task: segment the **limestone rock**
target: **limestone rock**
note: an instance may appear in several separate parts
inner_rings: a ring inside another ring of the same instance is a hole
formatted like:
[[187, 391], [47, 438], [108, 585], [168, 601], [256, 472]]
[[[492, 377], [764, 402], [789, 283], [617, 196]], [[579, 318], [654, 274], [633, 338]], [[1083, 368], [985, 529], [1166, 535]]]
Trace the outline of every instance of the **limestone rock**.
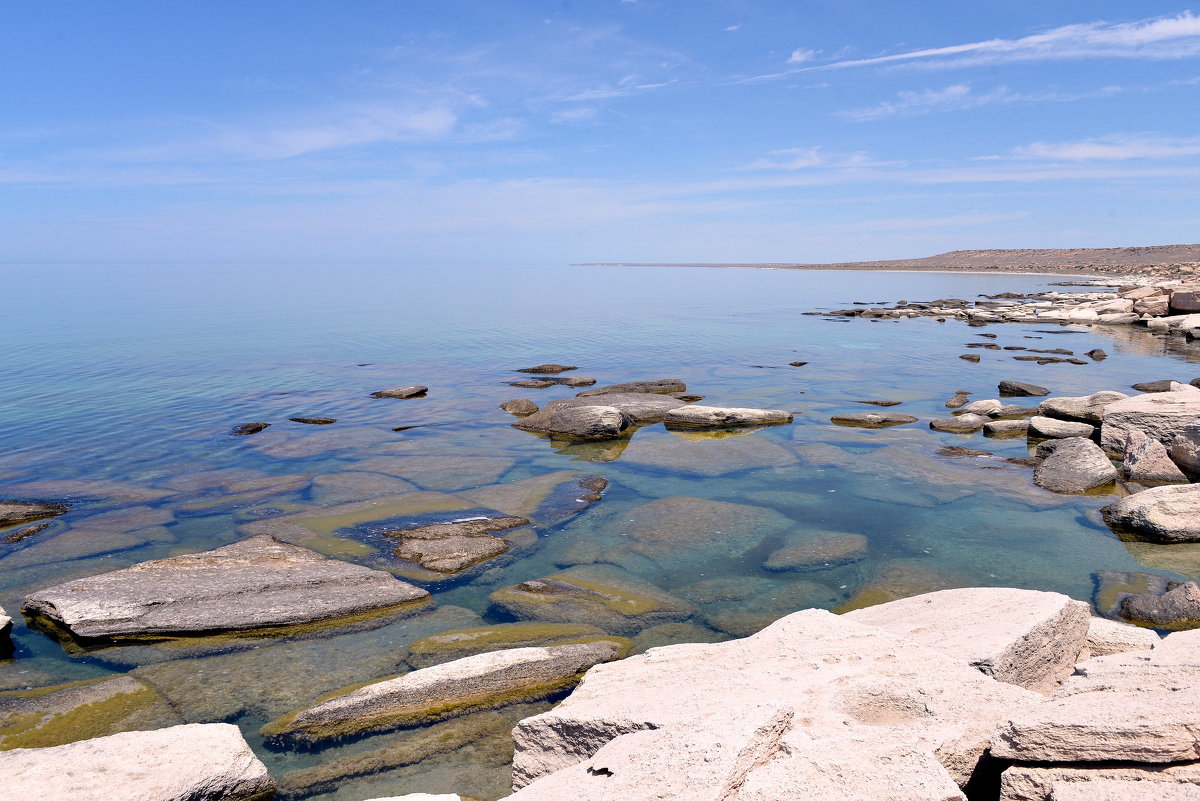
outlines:
[[1106, 408], [1111, 404], [1130, 398], [1123, 393], [1112, 391], [1101, 391], [1088, 396], [1055, 398], [1043, 401], [1039, 407], [1041, 415], [1063, 419], [1098, 424], [1103, 420]]
[[1071, 673], [1088, 636], [1089, 606], [1058, 593], [1002, 588], [966, 588], [945, 590], [894, 601], [846, 613], [845, 617], [861, 624], [873, 626], [951, 654], [997, 680], [1046, 693]]
[[510, 649], [466, 657], [358, 688], [267, 724], [262, 730], [265, 737], [285, 742], [315, 743], [347, 735], [416, 725], [510, 703], [541, 698], [575, 684], [589, 667], [617, 657], [621, 648], [611, 640], [589, 643]]
[[58, 625], [74, 636], [86, 639], [206, 634], [311, 623], [428, 599], [428, 592], [394, 578], [388, 573], [335, 560], [264, 535], [210, 551], [140, 563], [129, 568], [75, 580], [31, 594], [23, 601], [23, 610]]
[[1078, 437], [1070, 437], [1054, 441], [1053, 451], [1035, 468], [1034, 483], [1050, 491], [1067, 494], [1080, 494], [1115, 482], [1120, 475], [1103, 451], [1091, 440]]
[[964, 414], [960, 416], [947, 418], [939, 418], [930, 422], [929, 427], [934, 430], [955, 433], [970, 433], [982, 430], [985, 425], [990, 422], [988, 418], [980, 415], [972, 414]]
[[456, 573], [470, 566], [502, 554], [510, 548], [509, 543], [493, 533], [528, 525], [530, 521], [520, 517], [497, 517], [492, 518], [463, 520], [390, 531], [383, 535], [401, 541], [394, 551], [396, 557], [418, 563], [426, 569], [445, 574]]
[[884, 412], [870, 412], [868, 413], [854, 413], [835, 415], [831, 417], [831, 422], [845, 426], [876, 429], [918, 422], [918, 418], [907, 414]]
[[1140, 625], [1172, 630], [1180, 630], [1200, 628], [1200, 584], [1193, 581], [1180, 583], [1171, 582], [1166, 593], [1161, 595], [1145, 594], [1128, 596], [1122, 601], [1121, 610], [1123, 618]]
[[0, 501], [0, 528], [19, 525], [64, 514], [70, 509], [67, 504], [54, 502], [40, 501]]
[[150, 730], [184, 723], [183, 719], [153, 687], [127, 675], [112, 678], [25, 690], [0, 693], [0, 749], [39, 748], [62, 745], [80, 740], [136, 730]]
[[1194, 475], [1200, 475], [1200, 423], [1194, 423], [1184, 426], [1169, 442], [1169, 451], [1170, 457], [1177, 466]]
[[1031, 397], [1044, 396], [1049, 394], [1049, 390], [1040, 386], [1017, 381], [1003, 380], [998, 385], [999, 395], [1006, 397]]
[[428, 387], [421, 385], [413, 385], [404, 387], [378, 391], [371, 393], [371, 398], [385, 398], [406, 399], [424, 396], [428, 391]]
[[808, 571], [821, 570], [859, 561], [867, 555], [868, 539], [862, 534], [834, 532], [820, 532], [789, 537], [784, 546], [769, 554], [763, 565], [765, 569], [773, 571]]
[[601, 638], [620, 643], [622, 639], [608, 635], [601, 629], [591, 624], [541, 623], [505, 623], [494, 625], [444, 631], [415, 640], [410, 644], [406, 660], [415, 670], [486, 652], [524, 647], [545, 646], [590, 641]]
[[934, 753], [958, 784], [965, 783], [983, 753], [996, 718], [1033, 708], [1039, 696], [1021, 688], [997, 682], [942, 652], [818, 609], [792, 613], [749, 638], [723, 643], [668, 646], [591, 670], [583, 683], [553, 710], [521, 721], [515, 729], [514, 787], [521, 787], [542, 776], [587, 760], [614, 737], [645, 729], [678, 731], [711, 715], [715, 698], [726, 708], [785, 703], [796, 711], [794, 723], [801, 741], [835, 730], [846, 736], [861, 735], [880, 746], [901, 745]]
[[1089, 622], [1087, 641], [1085, 652], [1090, 657], [1106, 656], [1112, 654], [1146, 650], [1153, 647], [1159, 643], [1160, 637], [1153, 631], [1124, 623], [1099, 617], [1092, 617]]
[[1154, 487], [1121, 499], [1100, 509], [1106, 523], [1116, 532], [1125, 537], [1156, 542], [1189, 542], [1200, 541], [1200, 484]]
[[518, 372], [538, 374], [555, 374], [578, 369], [577, 366], [548, 363], [526, 368], [520, 368], [514, 371]]
[[[1051, 801], [1128, 801], [1139, 796], [1147, 790], [1146, 786], [1139, 780], [1105, 780], [1096, 779], [1086, 782], [1058, 782], [1052, 786]], [[1179, 785], [1173, 785], [1153, 790], [1154, 801], [1195, 801], [1200, 798], [1200, 789]]]
[[666, 412], [663, 421], [667, 427], [696, 428], [717, 428], [733, 426], [786, 424], [793, 421], [792, 413], [782, 410], [772, 410], [749, 408], [734, 408], [686, 405]]
[[606, 394], [629, 393], [675, 393], [688, 391], [686, 385], [681, 379], [660, 379], [656, 380], [628, 382], [595, 388], [578, 393], [577, 397], [587, 397]]
[[1150, 437], [1165, 443], [1170, 442], [1188, 425], [1200, 418], [1200, 392], [1181, 392], [1177, 391], [1141, 395], [1111, 404], [1106, 409], [1101, 432], [1101, 444], [1107, 451], [1120, 453], [1130, 429], [1138, 429]]
[[541, 411], [556, 410], [599, 405], [617, 408], [630, 417], [633, 422], [639, 425], [662, 422], [668, 412], [687, 406], [684, 400], [669, 395], [644, 392], [625, 392], [623, 393], [607, 393], [600, 396], [585, 396], [563, 399], [557, 399], [546, 404]]
[[1128, 792], [1121, 801], [1138, 801], [1142, 798], [1165, 799], [1172, 797], [1166, 794], [1179, 787], [1195, 796], [1200, 795], [1200, 763], [1186, 763], [1177, 765], [1108, 766], [1068, 765], [1041, 766], [1014, 765], [1006, 769], [1001, 777], [1001, 801], [1057, 801], [1064, 785], [1078, 785], [1085, 787], [1094, 783], [1113, 781], [1138, 783], [1141, 793]]
[[1144, 484], [1187, 483], [1187, 478], [1173, 462], [1162, 442], [1147, 435], [1138, 429], [1129, 429], [1123, 449], [1124, 458], [1123, 471], [1127, 479]]
[[984, 424], [984, 432], [985, 436], [1000, 437], [1027, 435], [1030, 424], [1028, 420], [996, 420]]
[[996, 399], [981, 399], [969, 403], [952, 413], [955, 415], [963, 415], [970, 414], [988, 416], [998, 411], [1004, 406], [1003, 402]]
[[609, 406], [585, 406], [554, 408], [552, 402], [536, 412], [513, 424], [514, 428], [583, 440], [597, 440], [614, 439], [633, 426], [633, 420], [619, 409]]
[[250, 749], [235, 725], [222, 723], [184, 725], [143, 732], [129, 732], [46, 748], [0, 751], [0, 775], [4, 776], [3, 793], [10, 799], [71, 799], [75, 801], [111, 801], [119, 798], [140, 801], [195, 801], [201, 798], [225, 801], [266, 801], [273, 796], [275, 785], [267, 770]]
[[1091, 437], [1096, 428], [1088, 423], [1068, 421], [1039, 415], [1029, 419], [1028, 434], [1033, 437], [1053, 438], [1081, 437], [1086, 438]]
[[515, 415], [523, 417], [530, 415], [538, 411], [538, 405], [532, 401], [527, 399], [513, 399], [502, 403], [499, 405], [501, 409]]
[[1170, 293], [1169, 305], [1172, 312], [1190, 314], [1200, 311], [1200, 287], [1194, 286], [1184, 286], [1173, 289]]

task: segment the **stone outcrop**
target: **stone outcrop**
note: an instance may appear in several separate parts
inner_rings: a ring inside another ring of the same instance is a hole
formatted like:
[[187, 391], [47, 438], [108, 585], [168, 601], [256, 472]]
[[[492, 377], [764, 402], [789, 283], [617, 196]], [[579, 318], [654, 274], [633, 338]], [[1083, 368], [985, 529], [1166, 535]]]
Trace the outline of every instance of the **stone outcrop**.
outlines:
[[519, 517], [497, 517], [440, 523], [387, 532], [383, 535], [400, 541], [392, 553], [399, 558], [415, 562], [426, 569], [445, 574], [452, 574], [506, 552], [511, 544], [494, 533], [529, 525], [529, 520]]
[[749, 408], [733, 408], [692, 405], [686, 405], [666, 411], [663, 421], [668, 428], [720, 428], [736, 426], [754, 426], [786, 424], [792, 422], [794, 415], [784, 410], [773, 410]]
[[[553, 710], [521, 721], [515, 729], [514, 785], [519, 788], [538, 778], [588, 760], [613, 738], [647, 729], [684, 734], [690, 726], [702, 728], [718, 703], [735, 721], [748, 719], [754, 707], [783, 704], [795, 710], [792, 720], [796, 747], [832, 731], [839, 738], [860, 738], [881, 752], [904, 748], [934, 757], [958, 784], [965, 784], [982, 756], [995, 721], [1033, 709], [1040, 696], [1022, 688], [996, 681], [946, 653], [824, 611], [812, 609], [789, 615], [748, 638], [725, 643], [668, 646], [591, 670], [583, 683]], [[776, 786], [768, 774], [760, 777], [766, 787]], [[755, 798], [771, 798], [769, 789]], [[840, 751], [851, 752], [843, 739]], [[757, 781], [752, 771], [745, 784]], [[835, 743], [823, 753], [839, 750]]]
[[136, 799], [140, 801], [197, 801], [202, 798], [225, 801], [266, 801], [273, 796], [275, 785], [266, 768], [252, 752], [235, 725], [222, 723], [184, 725], [143, 732], [127, 732], [53, 747], [0, 751], [0, 773], [4, 797], [15, 799], [71, 799], [75, 801], [111, 801], [115, 799]]
[[371, 398], [385, 398], [406, 399], [424, 396], [428, 391], [428, 387], [421, 385], [413, 385], [409, 386], [378, 391], [371, 393]]
[[552, 402], [538, 411], [513, 424], [514, 428], [535, 432], [582, 440], [602, 440], [618, 438], [634, 425], [633, 419], [616, 407], [592, 405], [564, 407], [554, 407]]
[[956, 433], [971, 433], [982, 430], [985, 425], [991, 421], [987, 417], [975, 414], [964, 414], [954, 417], [934, 419], [929, 425], [932, 430]]
[[833, 423], [844, 426], [877, 429], [918, 422], [918, 418], [914, 416], [900, 413], [882, 412], [870, 412], [866, 413], [852, 413], [835, 415], [830, 418]]
[[1028, 419], [1028, 434], [1032, 437], [1048, 438], [1091, 437], [1095, 431], [1095, 427], [1088, 423], [1069, 421], [1039, 415]]
[[1127, 538], [1167, 543], [1200, 541], [1200, 484], [1155, 487], [1121, 499], [1100, 509], [1105, 521], [1117, 534]]
[[[1048, 766], [1016, 765], [1005, 770], [1001, 776], [1000, 801], [1061, 801], [1065, 792], [1094, 793], [1082, 797], [1094, 801], [1139, 801], [1144, 798], [1160, 801], [1175, 801], [1174, 791], [1182, 791], [1184, 799], [1200, 797], [1200, 763], [1186, 763], [1177, 765], [1114, 766], [1077, 764]], [[1113, 782], [1121, 782], [1122, 794], [1115, 796], [1098, 795], [1097, 784], [1102, 788]]]
[[590, 666], [619, 657], [622, 648], [612, 641], [511, 649], [470, 656], [360, 687], [265, 725], [263, 735], [281, 742], [314, 743], [360, 733], [418, 725], [483, 709], [545, 697], [573, 685]]
[[19, 525], [65, 514], [69, 510], [69, 506], [64, 503], [41, 501], [30, 501], [17, 500], [13, 501], [0, 501], [0, 528]]
[[1163, 443], [1147, 435], [1139, 429], [1129, 429], [1123, 449], [1124, 458], [1122, 471], [1127, 479], [1144, 484], [1186, 483], [1188, 479], [1171, 459]]
[[392, 608], [428, 598], [428, 592], [399, 580], [388, 573], [331, 559], [309, 550], [262, 535], [214, 550], [140, 563], [129, 568], [71, 581], [33, 593], [24, 599], [23, 610], [81, 639], [145, 638], [204, 634], [301, 625]]
[[1112, 404], [1130, 398], [1126, 394], [1113, 391], [1101, 391], [1088, 396], [1054, 398], [1043, 401], [1039, 407], [1040, 413], [1045, 416], [1067, 420], [1098, 424], [1103, 420], [1106, 408]]
[[1080, 437], [1069, 437], [1051, 441], [1052, 449], [1035, 469], [1034, 483], [1053, 492], [1068, 494], [1080, 494], [1115, 482], [1119, 477], [1117, 470], [1101, 449], [1091, 440]]
[[1121, 603], [1121, 615], [1127, 620], [1140, 625], [1172, 630], [1183, 630], [1200, 628], [1200, 585], [1193, 582], [1169, 582], [1165, 594], [1136, 594], [1125, 597]]
[[[1077, 657], [1089, 637], [1089, 606], [1058, 593], [1002, 588], [967, 588], [938, 591], [849, 612], [844, 617], [865, 625], [872, 626], [946, 652], [997, 680], [1048, 693], [1072, 672]], [[983, 620], [989, 621], [987, 626], [978, 625]]]
[[1106, 408], [1101, 431], [1101, 445], [1110, 452], [1121, 453], [1130, 429], [1136, 429], [1163, 443], [1169, 443], [1189, 425], [1195, 423], [1200, 416], [1200, 392], [1188, 391], [1142, 394], [1111, 404]]
[[1184, 426], [1169, 443], [1169, 455], [1175, 464], [1192, 475], [1200, 475], [1200, 423], [1193, 423]]
[[687, 386], [682, 380], [674, 378], [629, 382], [598, 387], [578, 393], [577, 397], [587, 397], [610, 394], [641, 393], [654, 393], [658, 394], [687, 392]]
[[530, 400], [526, 399], [513, 399], [499, 404], [499, 408], [512, 414], [519, 416], [524, 417], [537, 412], [539, 408], [537, 404]]

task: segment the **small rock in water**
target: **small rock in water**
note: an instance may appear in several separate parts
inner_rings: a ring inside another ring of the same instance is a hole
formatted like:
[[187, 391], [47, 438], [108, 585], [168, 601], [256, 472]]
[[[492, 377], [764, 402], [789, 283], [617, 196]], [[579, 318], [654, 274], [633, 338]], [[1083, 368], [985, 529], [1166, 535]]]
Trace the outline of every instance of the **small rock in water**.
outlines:
[[18, 525], [61, 515], [69, 511], [69, 505], [64, 503], [41, 501], [0, 501], [0, 527], [6, 527]]
[[1084, 354], [1096, 361], [1101, 361], [1107, 358], [1108, 354], [1103, 350], [1098, 348], [1089, 351]]
[[234, 436], [246, 436], [258, 433], [269, 427], [272, 424], [268, 422], [253, 422], [234, 426], [230, 433]]
[[499, 406], [502, 410], [518, 416], [527, 416], [538, 411], [539, 408], [537, 404], [527, 399], [514, 399], [501, 403]]
[[977, 354], [961, 354], [959, 358], [970, 362], [974, 362], [978, 363], [980, 360], [980, 356]]
[[991, 421], [985, 416], [975, 414], [965, 414], [955, 417], [935, 419], [929, 423], [932, 430], [954, 433], [970, 433], [982, 430], [985, 425]]
[[901, 405], [902, 401], [874, 400], [868, 400], [864, 401], [856, 401], [856, 403], [884, 407], [889, 407]]
[[991, 452], [958, 446], [944, 446], [937, 451], [938, 455], [955, 458], [964, 457], [989, 457], [993, 455]]
[[336, 423], [336, 418], [320, 417], [292, 417], [288, 420], [299, 423], [313, 425], [327, 425]]
[[1172, 390], [1173, 381], [1169, 379], [1137, 383], [1130, 387], [1140, 392], [1148, 393], [1155, 392], [1167, 392]]
[[747, 408], [729, 408], [687, 405], [666, 411], [664, 422], [667, 427], [700, 428], [717, 428], [731, 426], [784, 424], [792, 422], [794, 416], [785, 410], [774, 410]]
[[955, 409], [960, 408], [968, 403], [968, 398], [969, 392], [960, 391], [945, 403], [945, 407], [949, 409]]
[[1081, 494], [1115, 482], [1119, 476], [1115, 468], [1101, 449], [1091, 440], [1080, 437], [1068, 437], [1052, 443], [1053, 449], [1035, 470], [1034, 483], [1053, 492], [1065, 494]]
[[554, 374], [578, 369], [577, 366], [565, 365], [549, 363], [526, 368], [518, 368], [515, 372], [542, 374]]
[[1015, 397], [1023, 397], [1044, 396], [1049, 394], [1049, 390], [1040, 386], [1017, 381], [1003, 380], [998, 385], [999, 392], [1001, 396]]
[[983, 333], [979, 334], [976, 334], [976, 336], [994, 339], [998, 336], [994, 333]]
[[505, 382], [510, 386], [518, 388], [541, 389], [548, 388], [555, 385], [555, 382], [542, 379], [529, 379], [525, 380], [520, 380]]
[[691, 393], [680, 392], [678, 393], [669, 393], [670, 396], [685, 402], [690, 403], [697, 402], [704, 399], [705, 396]]
[[428, 387], [421, 385], [410, 386], [378, 391], [371, 393], [371, 398], [387, 398], [406, 399], [424, 396], [428, 391]]
[[1028, 420], [1022, 419], [1010, 419], [1006, 420], [994, 420], [984, 425], [984, 432], [985, 436], [993, 437], [1026, 436], [1029, 426]]
[[806, 365], [809, 363], [805, 361], [795, 361], [789, 363], [789, 366], [797, 367], [801, 367]]
[[644, 393], [665, 394], [687, 392], [687, 386], [681, 379], [659, 379], [647, 381], [637, 381], [598, 387], [578, 393], [577, 397], [588, 397], [605, 394]]
[[530, 520], [520, 517], [499, 517], [480, 520], [468, 520], [435, 524], [386, 532], [385, 536], [400, 540], [400, 544], [393, 550], [396, 557], [414, 562], [429, 570], [445, 574], [456, 573], [468, 567], [495, 557], [507, 551], [511, 544], [492, 533], [528, 525]]
[[1053, 438], [1091, 437], [1095, 431], [1095, 427], [1087, 423], [1061, 420], [1038, 415], [1029, 419], [1029, 433], [1030, 437]]
[[895, 413], [867, 412], [869, 413], [854, 413], [831, 416], [831, 422], [844, 426], [876, 429], [918, 422], [918, 418], [910, 415]]
[[54, 524], [48, 521], [23, 528], [6, 534], [0, 542], [7, 545], [11, 545], [29, 538], [43, 531]]

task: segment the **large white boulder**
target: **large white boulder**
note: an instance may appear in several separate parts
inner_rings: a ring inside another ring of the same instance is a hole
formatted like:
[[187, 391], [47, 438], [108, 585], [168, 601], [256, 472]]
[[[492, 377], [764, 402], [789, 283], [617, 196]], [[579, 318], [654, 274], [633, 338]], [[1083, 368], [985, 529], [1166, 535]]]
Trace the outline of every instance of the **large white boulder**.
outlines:
[[1143, 394], [1112, 403], [1105, 408], [1101, 429], [1101, 445], [1109, 452], [1122, 453], [1130, 430], [1138, 429], [1152, 438], [1164, 443], [1170, 443], [1184, 428], [1200, 419], [1200, 392], [1175, 391]]
[[933, 592], [849, 612], [844, 617], [861, 624], [873, 626], [946, 652], [997, 680], [1048, 693], [1070, 674], [1089, 634], [1090, 606], [1058, 593], [1006, 588], [965, 588]]
[[1191, 794], [1183, 797], [1194, 799], [1200, 796], [1200, 763], [1186, 763], [1177, 765], [1112, 766], [1058, 765], [1049, 766], [1013, 765], [1002, 773], [1000, 801], [1057, 801], [1062, 794], [1064, 786], [1077, 786], [1084, 788], [1103, 782], [1137, 782], [1132, 788], [1128, 787], [1121, 801], [1139, 801], [1143, 798], [1152, 799], [1167, 799], [1178, 789]]
[[1129, 538], [1167, 543], [1200, 541], [1200, 484], [1189, 484], [1154, 487], [1121, 499], [1100, 509], [1106, 523], [1116, 532]]
[[235, 725], [221, 723], [180, 725], [152, 731], [122, 733], [53, 747], [0, 751], [0, 797], [7, 799], [70, 799], [74, 801], [194, 801], [201, 798], [228, 801], [265, 801], [274, 795], [275, 785], [264, 764], [254, 755]]
[[1107, 407], [1116, 402], [1126, 399], [1130, 396], [1120, 392], [1110, 391], [1101, 391], [1088, 396], [1052, 398], [1041, 402], [1039, 409], [1040, 414], [1061, 419], [1098, 424], [1103, 418]]

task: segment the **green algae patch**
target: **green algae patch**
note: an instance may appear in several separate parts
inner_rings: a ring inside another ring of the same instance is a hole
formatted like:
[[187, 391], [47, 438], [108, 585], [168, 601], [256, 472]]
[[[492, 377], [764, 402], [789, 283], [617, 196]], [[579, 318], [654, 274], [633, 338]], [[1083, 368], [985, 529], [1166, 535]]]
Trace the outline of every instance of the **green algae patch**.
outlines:
[[0, 693], [0, 750], [50, 747], [127, 731], [154, 729], [184, 723], [182, 719], [156, 690], [142, 682], [127, 676], [84, 681], [31, 690]]
[[540, 623], [508, 623], [495, 625], [448, 631], [422, 638], [410, 644], [406, 661], [415, 668], [422, 668], [481, 653], [512, 648], [599, 642], [613, 642], [620, 650], [618, 658], [622, 658], [631, 650], [632, 642], [628, 639], [607, 634], [599, 627], [588, 624]]

